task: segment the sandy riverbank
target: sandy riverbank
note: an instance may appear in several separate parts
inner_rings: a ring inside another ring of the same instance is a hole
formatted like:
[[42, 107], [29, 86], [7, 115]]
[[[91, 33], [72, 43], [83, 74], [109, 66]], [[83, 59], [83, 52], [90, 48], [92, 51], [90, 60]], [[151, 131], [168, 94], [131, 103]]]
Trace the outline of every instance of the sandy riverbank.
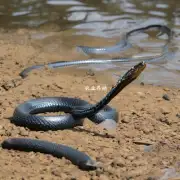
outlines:
[[[80, 72], [71, 68], [55, 70], [48, 70], [36, 71], [32, 73], [25, 79], [21, 79], [18, 74], [22, 69], [33, 64], [43, 63], [60, 59], [68, 60], [74, 57], [78, 57], [77, 52], [69, 47], [72, 42], [67, 41], [60, 35], [59, 46], [59, 53], [53, 53], [53, 47], [48, 48], [48, 42], [57, 40], [49, 37], [45, 39], [40, 43], [31, 39], [28, 31], [24, 30], [20, 30], [13, 32], [0, 32], [0, 75], [1, 79], [0, 86], [0, 141], [12, 137], [29, 137], [52, 141], [58, 143], [66, 144], [85, 152], [93, 158], [104, 163], [104, 168], [89, 172], [82, 171], [65, 159], [58, 159], [51, 156], [38, 153], [28, 153], [15, 151], [11, 151], [0, 149], [0, 166], [1, 168], [0, 179], [32, 179], [36, 180], [43, 179], [45, 180], [58, 179], [96, 180], [121, 179], [145, 180], [149, 177], [161, 177], [166, 174], [161, 171], [166, 168], [176, 168], [176, 171], [180, 173], [180, 133], [180, 90], [176, 88], [159, 87], [150, 85], [131, 84], [118, 95], [113, 100], [110, 104], [119, 111], [119, 122], [116, 130], [108, 132], [99, 128], [87, 120], [85, 124], [84, 130], [72, 130], [41, 132], [33, 132], [22, 127], [18, 127], [10, 123], [8, 118], [11, 117], [15, 107], [20, 103], [29, 99], [45, 96], [59, 96], [78, 97], [86, 100], [92, 103], [96, 102], [106, 94], [106, 90], [96, 91], [86, 90], [85, 86], [106, 86], [109, 90], [113, 83], [110, 78], [105, 77], [101, 75], [97, 76], [87, 70], [83, 70]], [[149, 152], [145, 152], [144, 147], [136, 142], [148, 143], [153, 145]], [[169, 102], [161, 97], [166, 93], [170, 98]]]

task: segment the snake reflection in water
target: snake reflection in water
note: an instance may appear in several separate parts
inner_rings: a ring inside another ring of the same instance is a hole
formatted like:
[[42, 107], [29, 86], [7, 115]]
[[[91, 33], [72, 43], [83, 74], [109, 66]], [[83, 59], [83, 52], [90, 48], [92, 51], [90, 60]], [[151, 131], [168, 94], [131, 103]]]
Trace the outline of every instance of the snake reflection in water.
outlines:
[[155, 29], [160, 31], [157, 36], [159, 36], [165, 33], [168, 37], [166, 44], [162, 47], [162, 52], [160, 55], [151, 57], [141, 57], [135, 58], [137, 57], [127, 58], [121, 58], [117, 57], [112, 59], [94, 59], [67, 61], [62, 61], [54, 62], [46, 64], [35, 65], [24, 69], [19, 75], [23, 78], [27, 77], [29, 72], [30, 72], [35, 69], [39, 69], [44, 67], [46, 66], [49, 68], [59, 68], [69, 66], [85, 65], [92, 64], [106, 64], [115, 63], [132, 62], [138, 62], [143, 61], [147, 63], [153, 62], [157, 62], [164, 58], [170, 54], [168, 48], [168, 46], [172, 38], [173, 34], [173, 32], [167, 26], [155, 24], [156, 25], [152, 25], [132, 30], [125, 34], [125, 35], [120, 42], [113, 46], [107, 47], [95, 47], [79, 46], [76, 48], [85, 54], [89, 55], [96, 54], [107, 54], [115, 52], [117, 53], [124, 50], [129, 48], [133, 46], [131, 44], [129, 41], [129, 37], [130, 37], [139, 33], [145, 32], [147, 30], [152, 29], [150, 30]]

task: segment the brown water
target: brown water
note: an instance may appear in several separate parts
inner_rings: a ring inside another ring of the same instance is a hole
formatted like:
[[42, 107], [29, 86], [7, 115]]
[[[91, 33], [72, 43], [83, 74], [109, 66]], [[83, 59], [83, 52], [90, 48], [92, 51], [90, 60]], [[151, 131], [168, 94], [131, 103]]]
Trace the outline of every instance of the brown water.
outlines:
[[[20, 28], [24, 27], [33, 28], [40, 31], [32, 35], [32, 38], [42, 40], [42, 41], [48, 37], [50, 33], [57, 32], [52, 36], [56, 41], [49, 42], [45, 49], [51, 51], [52, 48], [54, 53], [59, 53], [58, 42], [58, 33], [66, 32], [70, 32], [69, 39], [68, 38], [69, 44], [74, 41], [73, 45], [84, 41], [83, 45], [95, 46], [112, 44], [116, 42], [122, 37], [124, 33], [133, 29], [152, 24], [164, 24], [171, 28], [175, 33], [171, 46], [172, 56], [167, 57], [164, 61], [153, 64], [148, 64], [148, 67], [140, 79], [142, 81], [159, 85], [167, 85], [180, 87], [180, 54], [179, 50], [180, 44], [180, 0], [97, 0], [80, 0], [51, 0], [47, 1], [43, 0], [0, 0], [0, 26], [6, 28]], [[133, 56], [151, 56], [160, 52], [161, 50], [160, 46], [164, 43], [163, 36], [160, 40], [155, 36], [150, 37], [145, 34], [141, 34], [132, 38], [132, 43], [139, 46], [122, 54], [117, 54], [120, 56], [132, 57]], [[105, 70], [113, 73], [114, 74], [118, 74], [120, 70], [124, 71], [132, 65], [122, 64], [89, 66], [87, 67], [99, 71]], [[74, 40], [74, 36], [78, 36], [76, 40]], [[115, 55], [108, 55], [109, 58]]]

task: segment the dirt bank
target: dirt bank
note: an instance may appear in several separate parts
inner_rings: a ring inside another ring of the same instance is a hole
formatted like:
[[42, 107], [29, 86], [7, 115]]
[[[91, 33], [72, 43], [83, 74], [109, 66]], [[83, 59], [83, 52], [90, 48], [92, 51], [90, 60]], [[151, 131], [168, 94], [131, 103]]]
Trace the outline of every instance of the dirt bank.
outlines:
[[[98, 91], [86, 90], [86, 87], [98, 86], [110, 88], [113, 82], [110, 78], [95, 74], [86, 70], [78, 71], [72, 68], [53, 70], [44, 70], [32, 72], [26, 79], [22, 79], [17, 75], [22, 69], [33, 64], [60, 60], [75, 59], [80, 57], [73, 47], [73, 43], [78, 43], [78, 39], [74, 39], [74, 42], [69, 41], [61, 33], [58, 38], [48, 37], [40, 41], [32, 39], [32, 34], [37, 32], [23, 30], [19, 30], [14, 32], [6, 32], [2, 31], [0, 34], [0, 74], [1, 79], [0, 84], [0, 142], [9, 137], [28, 137], [41, 139], [64, 144], [71, 146], [89, 154], [92, 158], [104, 163], [104, 167], [95, 171], [88, 172], [82, 171], [65, 159], [58, 159], [49, 155], [45, 155], [40, 153], [29, 153], [0, 149], [0, 179], [14, 179], [37, 180], [41, 179], [48, 180], [54, 180], [58, 179], [67, 180], [73, 179], [82, 180], [104, 180], [113, 179], [132, 180], [158, 179], [163, 176], [169, 176], [163, 170], [166, 168], [175, 168], [176, 172], [180, 172], [180, 89], [161, 87], [156, 87], [152, 85], [132, 84], [123, 90], [110, 104], [119, 111], [119, 122], [116, 130], [108, 132], [99, 128], [87, 120], [83, 129], [42, 132], [31, 131], [25, 128], [16, 126], [10, 123], [8, 118], [11, 117], [16, 106], [26, 100], [46, 96], [59, 96], [78, 97], [86, 100], [92, 103], [96, 102], [105, 95], [107, 91], [102, 89]], [[161, 97], [165, 94], [169, 95], [170, 100], [166, 100]], [[55, 53], [54, 49], [59, 49], [59, 53]], [[174, 172], [169, 174], [175, 176]], [[153, 146], [144, 146], [148, 144]]]

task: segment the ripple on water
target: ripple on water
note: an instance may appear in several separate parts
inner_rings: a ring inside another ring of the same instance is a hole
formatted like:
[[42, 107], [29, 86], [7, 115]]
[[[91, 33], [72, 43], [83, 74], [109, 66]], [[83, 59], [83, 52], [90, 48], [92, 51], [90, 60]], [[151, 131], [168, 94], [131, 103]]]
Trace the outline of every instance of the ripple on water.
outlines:
[[[169, 84], [180, 84], [179, 78], [180, 60], [178, 50], [180, 46], [179, 39], [180, 41], [180, 8], [178, 7], [177, 0], [152, 1], [140, 0], [102, 1], [96, 1], [88, 0], [84, 1], [76, 0], [51, 0], [43, 1], [28, 0], [19, 2], [18, 4], [13, 1], [0, 1], [0, 11], [1, 17], [0, 19], [1, 27], [30, 27], [39, 27], [42, 25], [52, 25], [59, 26], [59, 29], [75, 29], [75, 35], [81, 35], [77, 37], [84, 39], [84, 35], [99, 37], [111, 38], [118, 41], [124, 33], [133, 29], [154, 24], [168, 25], [176, 34], [172, 42], [173, 46], [173, 51], [176, 52], [175, 56], [170, 58], [166, 58], [167, 60], [162, 63], [164, 68], [158, 66], [158, 64], [153, 66], [148, 66], [148, 70], [153, 70], [153, 73], [147, 74], [146, 80], [149, 82], [159, 83], [161, 82]], [[135, 46], [139, 46], [141, 48], [138, 53], [142, 56], [149, 54], [154, 53], [154, 48], [158, 50], [162, 47], [163, 43], [167, 38], [167, 36], [163, 35], [159, 37], [150, 37], [145, 33], [138, 34], [134, 34], [130, 40]], [[35, 39], [42, 40], [49, 36], [44, 33], [37, 33], [32, 34], [32, 38]], [[101, 69], [114, 69], [118, 68], [110, 65], [101, 65]], [[53, 52], [58, 53], [58, 47], [53, 47], [55, 46], [49, 42], [49, 46], [54, 48]], [[126, 64], [120, 64], [121, 70], [126, 69]], [[92, 39], [91, 46], [96, 46], [97, 45]], [[127, 52], [125, 57], [133, 55]], [[50, 30], [47, 34], [52, 32], [51, 27]], [[136, 50], [134, 55], [137, 55]], [[87, 46], [88, 42], [86, 42]]]
[[48, 0], [47, 3], [47, 4], [54, 5], [82, 5], [84, 4], [78, 1], [72, 0]]

